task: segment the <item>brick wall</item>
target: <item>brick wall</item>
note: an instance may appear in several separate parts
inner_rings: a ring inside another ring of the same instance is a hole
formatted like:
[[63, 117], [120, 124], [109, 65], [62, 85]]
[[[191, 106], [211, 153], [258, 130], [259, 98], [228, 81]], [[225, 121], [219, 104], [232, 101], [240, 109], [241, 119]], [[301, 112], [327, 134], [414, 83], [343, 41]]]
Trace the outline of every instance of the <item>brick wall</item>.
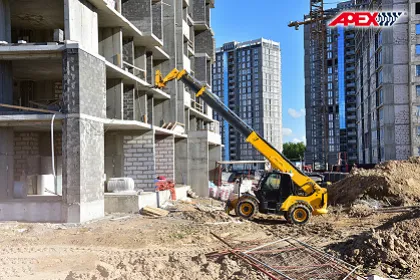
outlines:
[[15, 132], [14, 137], [14, 154], [15, 152], [14, 161], [14, 177], [15, 181], [19, 181], [23, 173], [25, 173], [25, 176], [30, 175], [39, 174], [40, 165], [39, 142], [39, 133], [29, 132]]
[[164, 176], [168, 179], [174, 179], [174, 168], [175, 170], [174, 163], [174, 136], [164, 137], [160, 136], [156, 136], [156, 141], [155, 145], [156, 153], [155, 157], [156, 161], [156, 176]]
[[125, 85], [124, 87], [123, 106], [123, 119], [126, 120], [133, 120], [134, 118], [134, 86], [130, 85]]
[[137, 190], [141, 189], [150, 191], [154, 190], [155, 168], [155, 150], [154, 146], [155, 144], [153, 132], [148, 132], [141, 135], [126, 135], [123, 140], [124, 162], [124, 169], [123, 167], [124, 177], [131, 177], [135, 182], [135, 189]]
[[205, 5], [206, 0], [193, 0], [193, 20], [197, 22], [206, 22], [206, 3]]
[[215, 43], [212, 32], [211, 30], [206, 30], [195, 34], [195, 52], [196, 54], [200, 53], [204, 53], [208, 54], [211, 58], [214, 58], [214, 53], [215, 47], [214, 43]]
[[162, 3], [159, 2], [152, 5], [152, 9], [153, 27], [152, 25], [153, 34], [157, 36], [160, 39], [162, 39], [163, 35], [162, 30], [162, 5], [163, 7]]
[[129, 20], [133, 24], [141, 31], [147, 33], [151, 33], [152, 29], [152, 21], [151, 0], [127, 0], [122, 2], [122, 12], [123, 16]]

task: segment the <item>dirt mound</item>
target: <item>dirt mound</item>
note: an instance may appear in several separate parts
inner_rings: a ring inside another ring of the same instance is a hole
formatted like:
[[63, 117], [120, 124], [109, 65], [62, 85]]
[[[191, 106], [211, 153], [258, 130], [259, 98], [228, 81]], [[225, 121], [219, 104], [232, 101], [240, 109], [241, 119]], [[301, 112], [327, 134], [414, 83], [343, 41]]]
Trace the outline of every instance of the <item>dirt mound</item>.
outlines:
[[387, 205], [391, 204], [395, 206], [405, 205], [409, 205], [416, 202], [420, 202], [420, 158], [416, 157], [405, 161], [389, 161], [385, 163], [377, 165], [374, 169], [369, 170], [359, 169], [355, 169], [350, 175], [334, 184], [328, 190], [330, 203], [334, 205], [338, 204], [349, 205], [353, 204], [357, 200], [366, 200], [373, 199], [382, 202]]
[[209, 261], [204, 254], [197, 255], [192, 257], [178, 256], [173, 254], [168, 256], [163, 256], [159, 259], [152, 259], [144, 257], [137, 258], [127, 257], [119, 260], [115, 259], [109, 259], [103, 262], [97, 262], [95, 272], [79, 273], [70, 271], [65, 280], [106, 279], [164, 279], [202, 279], [206, 280], [219, 279], [249, 279], [254, 280], [269, 279], [251, 268], [246, 264], [226, 256], [215, 261]]
[[372, 271], [376, 272], [381, 271], [383, 275], [403, 277], [414, 277], [419, 280], [420, 275], [413, 275], [413, 272], [420, 267], [420, 211], [415, 211], [398, 216], [392, 219], [382, 226], [371, 232], [356, 236], [345, 242], [336, 244], [329, 247], [329, 252], [335, 253], [345, 260], [355, 265], [362, 265], [367, 272]]
[[197, 223], [210, 223], [223, 222], [227, 222], [232, 221], [232, 219], [229, 215], [222, 211], [213, 211], [209, 212], [199, 211], [188, 211], [184, 212], [181, 212], [170, 214], [174, 217], [190, 221]]

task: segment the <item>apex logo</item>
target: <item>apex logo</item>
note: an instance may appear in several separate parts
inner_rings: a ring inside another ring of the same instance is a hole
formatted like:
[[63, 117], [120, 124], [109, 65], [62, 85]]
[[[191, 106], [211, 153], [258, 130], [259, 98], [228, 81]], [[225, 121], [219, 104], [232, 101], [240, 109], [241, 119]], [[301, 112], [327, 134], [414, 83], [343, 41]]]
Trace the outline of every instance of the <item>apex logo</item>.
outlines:
[[360, 12], [343, 12], [340, 14], [333, 20], [327, 25], [330, 27], [335, 27], [339, 25], [347, 26], [352, 25], [356, 27], [367, 27], [371, 26], [380, 27], [389, 27], [393, 25], [401, 16], [403, 12], [370, 12], [362, 11]]

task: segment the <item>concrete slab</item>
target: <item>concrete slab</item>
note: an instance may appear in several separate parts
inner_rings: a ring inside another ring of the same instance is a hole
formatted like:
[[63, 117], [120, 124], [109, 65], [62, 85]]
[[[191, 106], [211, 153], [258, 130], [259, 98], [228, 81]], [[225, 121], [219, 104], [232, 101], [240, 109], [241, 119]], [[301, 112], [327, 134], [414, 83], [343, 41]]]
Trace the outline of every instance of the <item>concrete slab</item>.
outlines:
[[[153, 192], [145, 192], [139, 195], [134, 194], [114, 193], [105, 193], [105, 213], [138, 213], [144, 206], [158, 207], [166, 203], [171, 201], [171, 195], [169, 190], [163, 191], [157, 193]], [[175, 188], [177, 200], [183, 199], [187, 197], [187, 191], [190, 190], [190, 186], [181, 186]]]
[[62, 197], [57, 197], [30, 196], [25, 199], [16, 199], [3, 202], [0, 202], [0, 221], [10, 221], [33, 222], [42, 222], [59, 223], [64, 222], [62, 215]]

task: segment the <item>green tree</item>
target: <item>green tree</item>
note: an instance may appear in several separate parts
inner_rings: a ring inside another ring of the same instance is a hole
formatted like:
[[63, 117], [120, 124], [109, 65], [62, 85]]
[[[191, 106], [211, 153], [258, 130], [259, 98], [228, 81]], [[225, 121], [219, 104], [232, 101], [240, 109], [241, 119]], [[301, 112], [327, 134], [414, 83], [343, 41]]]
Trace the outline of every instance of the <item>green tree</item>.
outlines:
[[304, 158], [304, 154], [306, 147], [303, 142], [295, 143], [289, 142], [283, 144], [283, 154], [290, 160], [296, 161]]

